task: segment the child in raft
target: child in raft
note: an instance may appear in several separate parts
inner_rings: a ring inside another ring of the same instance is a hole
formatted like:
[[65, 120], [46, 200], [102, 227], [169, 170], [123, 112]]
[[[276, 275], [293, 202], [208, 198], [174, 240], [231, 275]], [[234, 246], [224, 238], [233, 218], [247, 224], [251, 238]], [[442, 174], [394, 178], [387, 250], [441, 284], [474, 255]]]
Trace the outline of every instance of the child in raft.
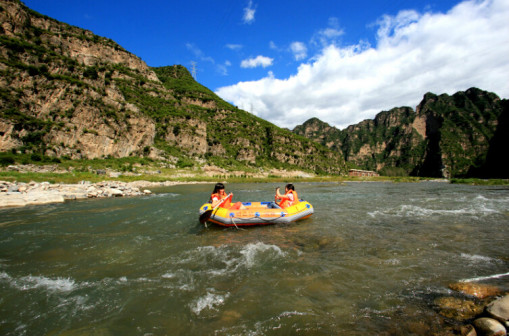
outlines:
[[299, 202], [297, 193], [293, 184], [287, 184], [285, 187], [285, 194], [281, 194], [280, 191], [280, 187], [276, 188], [276, 190], [275, 201], [280, 200], [280, 202], [278, 205], [276, 202], [272, 202], [267, 206], [270, 208], [281, 208], [283, 209], [298, 203]]
[[223, 183], [216, 183], [216, 184], [212, 193], [209, 201], [214, 209], [220, 202], [224, 200], [224, 202], [219, 206], [228, 209], [236, 210], [244, 208], [241, 202], [236, 202], [235, 204], [231, 204], [231, 199], [232, 201], [233, 194], [227, 195], [225, 191], [225, 187]]

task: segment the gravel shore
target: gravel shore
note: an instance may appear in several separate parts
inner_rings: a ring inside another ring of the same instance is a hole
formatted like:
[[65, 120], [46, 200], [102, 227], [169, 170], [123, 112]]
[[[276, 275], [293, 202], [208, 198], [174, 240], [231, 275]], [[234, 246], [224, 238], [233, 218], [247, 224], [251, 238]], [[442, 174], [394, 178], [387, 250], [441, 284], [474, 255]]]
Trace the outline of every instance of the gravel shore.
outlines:
[[147, 195], [153, 193], [147, 188], [153, 188], [169, 186], [186, 183], [188, 182], [174, 182], [170, 181], [162, 182], [137, 181], [133, 182], [107, 181], [93, 183], [86, 181], [82, 181], [77, 184], [51, 184], [48, 182], [31, 182], [27, 183], [17, 182], [0, 181], [0, 208], [5, 207], [19, 207], [36, 204], [61, 203], [70, 200], [93, 198], [121, 197]]

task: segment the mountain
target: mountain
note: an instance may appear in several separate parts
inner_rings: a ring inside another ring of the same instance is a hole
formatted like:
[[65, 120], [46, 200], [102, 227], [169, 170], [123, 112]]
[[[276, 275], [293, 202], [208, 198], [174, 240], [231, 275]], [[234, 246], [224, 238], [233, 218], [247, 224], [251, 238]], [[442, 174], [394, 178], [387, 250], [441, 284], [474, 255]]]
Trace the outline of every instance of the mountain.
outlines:
[[365, 120], [342, 131], [315, 118], [310, 119], [292, 130], [297, 134], [310, 138], [344, 155], [347, 162], [359, 168], [380, 171], [385, 174], [398, 174], [433, 177], [509, 177], [509, 172], [505, 167], [505, 148], [509, 143], [509, 101], [501, 99], [495, 94], [475, 88], [471, 88], [464, 92], [458, 92], [454, 95], [426, 93], [415, 111], [409, 107], [400, 107], [381, 112], [372, 120]]
[[147, 157], [170, 166], [185, 167], [200, 167], [210, 164], [229, 169], [257, 169], [271, 168], [300, 169], [321, 173], [338, 174], [345, 172], [345, 162], [340, 153], [292, 132], [278, 127], [222, 100], [211, 91], [195, 81], [185, 67], [177, 65], [157, 68], [150, 68], [139, 58], [109, 39], [95, 35], [89, 31], [60, 22], [31, 10], [18, 0], [2, 0], [0, 6], [0, 152], [17, 154], [26, 153], [45, 158], [49, 157], [69, 159], [120, 158], [131, 156]]

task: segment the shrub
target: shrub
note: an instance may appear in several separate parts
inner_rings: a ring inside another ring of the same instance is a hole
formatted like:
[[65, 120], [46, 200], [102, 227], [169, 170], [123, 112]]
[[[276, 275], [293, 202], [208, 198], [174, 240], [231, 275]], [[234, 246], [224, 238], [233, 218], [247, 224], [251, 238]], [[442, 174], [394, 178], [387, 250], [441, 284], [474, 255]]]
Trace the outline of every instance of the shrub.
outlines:
[[15, 161], [12, 155], [8, 153], [0, 153], [0, 166], [7, 166], [15, 163]]
[[380, 170], [380, 175], [385, 176], [408, 176], [408, 174], [405, 169], [398, 167], [385, 167]]
[[83, 76], [87, 78], [94, 79], [92, 80], [98, 79], [98, 74], [95, 68], [93, 67], [87, 67], [83, 73]]

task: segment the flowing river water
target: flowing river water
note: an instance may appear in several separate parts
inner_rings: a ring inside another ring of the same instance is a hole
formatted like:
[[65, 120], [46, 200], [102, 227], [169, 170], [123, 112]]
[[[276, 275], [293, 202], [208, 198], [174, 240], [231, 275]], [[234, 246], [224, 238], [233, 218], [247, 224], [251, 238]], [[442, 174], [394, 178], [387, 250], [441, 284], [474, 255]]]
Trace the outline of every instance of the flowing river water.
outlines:
[[[416, 330], [440, 330], [448, 321], [440, 317], [433, 307], [433, 298], [453, 294], [448, 284], [471, 279], [509, 290], [509, 188], [455, 185], [431, 182], [411, 183], [297, 183], [296, 188], [300, 197], [314, 204], [315, 215], [296, 223], [243, 229], [212, 227], [204, 228], [198, 221], [198, 208], [210, 195], [213, 184], [180, 185], [158, 190], [152, 195], [132, 198], [98, 199], [0, 210], [0, 335], [397, 335], [420, 334]], [[234, 192], [234, 201], [272, 200], [275, 187], [283, 184], [259, 183], [253, 184], [227, 184], [227, 192]]]

